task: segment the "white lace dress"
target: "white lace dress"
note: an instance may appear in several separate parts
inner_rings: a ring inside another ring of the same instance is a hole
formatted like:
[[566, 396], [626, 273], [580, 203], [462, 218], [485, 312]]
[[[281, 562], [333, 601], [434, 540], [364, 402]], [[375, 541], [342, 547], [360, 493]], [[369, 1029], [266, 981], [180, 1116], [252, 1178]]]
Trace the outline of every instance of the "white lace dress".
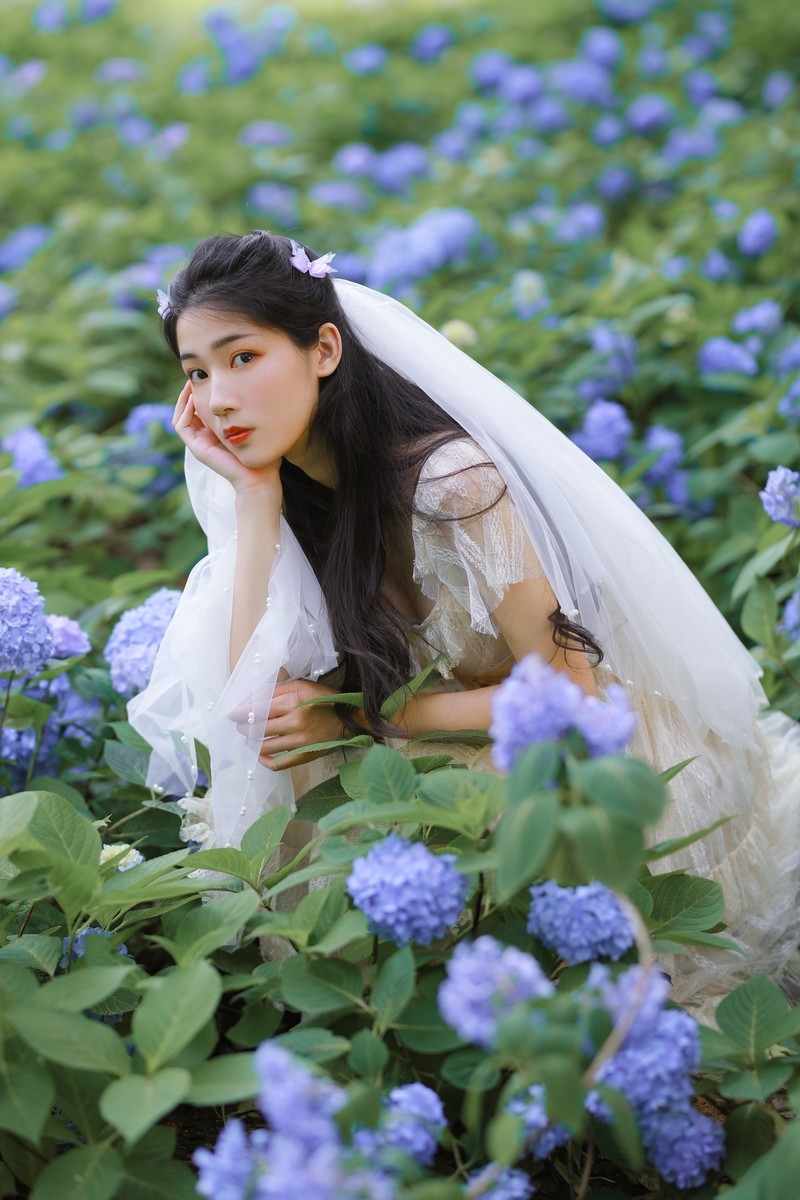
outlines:
[[[651, 841], [684, 836], [727, 816], [732, 819], [704, 839], [656, 866], [657, 871], [682, 867], [720, 882], [725, 895], [728, 932], [744, 947], [741, 956], [731, 952], [691, 953], [674, 965], [675, 999], [683, 1003], [703, 1002], [757, 971], [779, 972], [800, 938], [800, 908], [797, 903], [800, 856], [800, 727], [780, 712], [759, 717], [755, 749], [730, 745], [708, 730], [691, 729], [676, 706], [658, 697], [638, 695], [633, 680], [619, 680], [602, 663], [594, 671], [599, 695], [613, 680], [626, 685], [638, 716], [638, 731], [629, 751], [661, 770], [691, 757], [695, 760], [669, 784], [670, 804], [662, 822], [651, 833]], [[499, 682], [515, 662], [493, 616], [509, 585], [544, 575], [510, 495], [502, 494], [503, 481], [475, 442], [463, 437], [431, 453], [420, 474], [413, 517], [414, 581], [431, 609], [410, 638], [415, 672], [441, 654], [439, 691], [454, 691]], [[489, 749], [445, 742], [410, 745], [399, 740], [391, 743], [405, 755], [444, 752], [476, 769], [494, 770]], [[293, 770], [298, 795], [335, 769], [334, 757]]]

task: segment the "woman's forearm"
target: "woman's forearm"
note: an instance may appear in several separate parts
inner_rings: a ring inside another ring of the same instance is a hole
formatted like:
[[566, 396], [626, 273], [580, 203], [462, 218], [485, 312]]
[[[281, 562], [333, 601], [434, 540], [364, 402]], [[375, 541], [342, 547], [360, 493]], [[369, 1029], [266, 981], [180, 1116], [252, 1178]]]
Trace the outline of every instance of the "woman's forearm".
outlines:
[[272, 492], [266, 490], [262, 493], [252, 491], [236, 499], [237, 530], [235, 575], [229, 647], [230, 670], [234, 669], [268, 605], [269, 580], [276, 554], [280, 531], [280, 506]]
[[490, 685], [457, 692], [422, 693], [412, 697], [393, 720], [403, 731], [405, 736], [410, 738], [426, 733], [437, 731], [455, 731], [473, 729], [488, 731], [491, 721], [491, 704], [499, 685]]

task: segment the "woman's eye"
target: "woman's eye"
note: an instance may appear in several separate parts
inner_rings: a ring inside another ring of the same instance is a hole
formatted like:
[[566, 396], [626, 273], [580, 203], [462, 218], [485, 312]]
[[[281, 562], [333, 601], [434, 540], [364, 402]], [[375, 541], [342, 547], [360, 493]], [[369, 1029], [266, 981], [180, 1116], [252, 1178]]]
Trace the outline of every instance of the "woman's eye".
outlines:
[[201, 382], [201, 377], [205, 377], [206, 373], [200, 368], [194, 368], [196, 369], [191, 369], [187, 372], [187, 376], [190, 382], [195, 383]]
[[247, 365], [253, 358], [253, 354], [249, 352], [238, 352], [233, 358], [233, 362], [235, 363], [239, 360], [244, 360], [241, 365]]

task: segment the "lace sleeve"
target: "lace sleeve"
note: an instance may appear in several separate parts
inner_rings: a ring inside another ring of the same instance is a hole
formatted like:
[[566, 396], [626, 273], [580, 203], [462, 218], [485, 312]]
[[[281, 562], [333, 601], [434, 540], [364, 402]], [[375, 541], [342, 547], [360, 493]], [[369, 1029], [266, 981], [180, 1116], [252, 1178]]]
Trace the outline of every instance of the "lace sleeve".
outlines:
[[543, 576], [543, 571], [518, 512], [496, 467], [472, 439], [457, 439], [434, 451], [423, 465], [415, 495], [415, 510], [412, 524], [415, 558], [415, 579], [425, 595], [441, 606], [455, 603], [469, 615], [469, 624], [475, 632], [500, 636], [493, 615], [511, 584]]

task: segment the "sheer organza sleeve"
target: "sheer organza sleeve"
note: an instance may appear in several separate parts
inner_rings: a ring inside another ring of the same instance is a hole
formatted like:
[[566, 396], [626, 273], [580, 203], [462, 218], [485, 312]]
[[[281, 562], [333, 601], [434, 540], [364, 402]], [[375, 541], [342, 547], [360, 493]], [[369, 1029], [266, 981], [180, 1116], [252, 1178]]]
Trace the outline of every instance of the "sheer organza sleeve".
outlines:
[[[415, 511], [412, 524], [415, 558], [415, 580], [425, 595], [434, 602], [438, 614], [449, 614], [451, 623], [468, 618], [469, 628], [478, 634], [500, 637], [494, 614], [510, 585], [545, 574], [518, 512], [497, 469], [472, 439], [456, 439], [433, 452], [423, 465], [415, 495]], [[454, 632], [449, 641], [458, 640]]]

